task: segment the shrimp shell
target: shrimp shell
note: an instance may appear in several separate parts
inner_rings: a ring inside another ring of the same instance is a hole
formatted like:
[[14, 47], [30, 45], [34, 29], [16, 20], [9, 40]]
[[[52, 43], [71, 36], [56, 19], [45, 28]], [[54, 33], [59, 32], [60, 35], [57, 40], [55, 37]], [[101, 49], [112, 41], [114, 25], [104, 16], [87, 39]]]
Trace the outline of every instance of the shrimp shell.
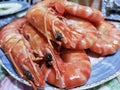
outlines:
[[99, 32], [99, 36], [97, 41], [93, 45], [90, 49], [90, 50], [99, 54], [103, 56], [108, 55], [110, 55], [116, 53], [120, 47], [120, 43], [119, 45], [120, 41], [120, 32], [116, 27], [116, 26], [107, 21], [103, 21], [99, 23], [100, 24], [95, 25]]

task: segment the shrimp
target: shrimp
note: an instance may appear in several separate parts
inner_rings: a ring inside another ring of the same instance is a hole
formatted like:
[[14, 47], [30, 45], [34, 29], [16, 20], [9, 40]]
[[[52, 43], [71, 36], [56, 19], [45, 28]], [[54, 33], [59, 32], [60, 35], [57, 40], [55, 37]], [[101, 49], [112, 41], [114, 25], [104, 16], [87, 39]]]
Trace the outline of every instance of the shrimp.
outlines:
[[[21, 29], [19, 31], [29, 42], [33, 52], [38, 60], [35, 59], [34, 61], [39, 63], [39, 65], [42, 59], [42, 63], [46, 63], [44, 64], [49, 68], [53, 66], [54, 70], [55, 68], [56, 73], [56, 77], [60, 77], [60, 73], [58, 69], [59, 65], [55, 64], [57, 63], [57, 58], [58, 60], [56, 53], [55, 55], [55, 50], [49, 46], [49, 45], [45, 37], [34, 28], [27, 22], [21, 27]], [[44, 79], [46, 78], [47, 74], [44, 74], [45, 78]], [[45, 65], [41, 64], [40, 67], [44, 66]], [[49, 73], [49, 70], [48, 71]]]
[[[79, 47], [79, 49], [86, 49], [91, 47], [94, 42], [95, 42], [98, 35], [96, 34], [98, 33], [95, 27], [89, 22], [84, 20], [82, 23], [82, 26], [81, 24], [77, 25], [79, 27], [77, 28], [75, 24], [73, 26], [70, 22], [69, 24], [67, 19], [66, 21], [66, 17], [62, 14], [64, 12], [68, 13], [70, 9], [68, 6], [71, 6], [71, 9], [72, 10], [73, 10], [73, 7], [69, 4], [72, 3], [73, 2], [70, 2], [63, 0], [64, 2], [64, 4], [59, 2], [56, 0], [45, 0], [41, 2], [40, 2], [32, 7], [33, 8], [29, 9], [26, 15], [28, 22], [29, 22], [40, 32], [46, 37], [50, 45], [52, 46], [50, 42], [51, 40], [57, 43], [61, 46], [63, 46], [67, 48], [70, 48], [75, 49]], [[87, 32], [88, 30], [88, 36], [83, 33], [82, 31], [86, 29], [89, 29], [85, 31]], [[94, 15], [92, 15], [93, 17], [96, 12], [97, 14], [97, 9], [95, 13], [91, 13]], [[60, 7], [62, 8], [61, 12], [59, 11]], [[83, 26], [83, 25], [88, 26], [88, 28]], [[84, 8], [78, 5], [76, 6], [78, 6], [84, 9]], [[83, 30], [77, 30], [75, 29], [79, 29], [78, 28]], [[75, 23], [77, 23], [77, 21], [74, 20]], [[78, 23], [81, 23], [81, 21], [79, 22], [78, 20]], [[74, 11], [71, 11], [69, 12], [73, 12]], [[80, 11], [79, 8], [78, 11]], [[68, 4], [66, 4], [67, 2]], [[64, 10], [65, 8], [65, 12]], [[75, 14], [74, 16], [76, 16]], [[68, 14], [69, 16], [69, 13]], [[80, 28], [81, 27], [83, 28]]]
[[116, 26], [107, 21], [103, 21], [101, 22], [100, 23], [95, 25], [99, 32], [99, 38], [98, 39], [93, 45], [90, 49], [90, 50], [99, 54], [103, 56], [108, 55], [114, 54], [120, 47], [120, 43], [119, 45], [120, 41], [120, 31], [116, 29], [118, 28], [114, 27]]
[[[3, 29], [0, 33], [0, 45], [1, 47], [9, 57], [17, 71], [19, 75], [25, 79], [33, 86], [34, 90], [37, 90], [37, 88], [44, 88], [46, 80], [44, 79], [46, 78], [49, 71], [50, 71], [49, 68], [52, 67], [53, 67], [56, 72], [56, 78], [60, 77], [59, 71], [58, 69], [58, 65], [55, 63], [58, 61], [55, 61], [57, 58], [55, 54], [53, 49], [50, 48], [45, 37], [41, 34], [36, 31], [35, 28], [34, 28], [27, 22], [26, 18], [21, 18], [11, 23]], [[45, 64], [48, 69], [46, 73], [47, 74], [43, 74], [41, 70], [41, 66], [42, 68]]]
[[65, 0], [59, 0], [61, 1], [56, 1], [55, 7], [57, 11], [58, 12], [62, 14], [67, 13], [75, 16], [89, 20], [91, 22], [99, 23], [100, 21], [104, 21], [104, 17], [102, 13], [98, 10], [90, 7], [81, 5], [77, 3], [72, 2]]
[[[63, 76], [59, 79], [57, 79], [55, 75], [56, 75], [54, 69], [51, 69], [51, 70], [48, 75], [47, 80], [48, 83], [55, 86], [60, 88], [64, 88], [67, 89], [76, 87], [84, 85], [88, 80], [90, 76], [91, 70], [92, 70], [91, 68], [91, 64], [87, 54], [86, 54], [84, 50], [64, 50], [63, 48], [62, 54], [61, 52], [61, 56], [60, 54], [62, 60], [58, 59], [60, 60], [57, 62], [61, 63], [63, 69], [61, 71], [61, 76]], [[43, 72], [44, 73], [47, 69], [48, 68], [44, 67], [42, 68]]]
[[33, 86], [34, 90], [38, 90], [36, 89], [36, 85], [38, 87], [44, 87], [45, 84], [44, 77], [39, 67], [39, 65], [34, 62], [33, 63], [33, 59], [37, 59], [36, 58], [32, 52], [31, 46], [30, 45], [28, 41], [19, 33], [19, 29], [21, 29], [21, 27], [26, 21], [25, 17], [20, 19], [16, 20], [4, 27], [0, 32], [0, 46], [5, 52], [5, 53], [8, 57], [14, 66], [16, 71], [17, 71], [18, 74], [26, 80]]

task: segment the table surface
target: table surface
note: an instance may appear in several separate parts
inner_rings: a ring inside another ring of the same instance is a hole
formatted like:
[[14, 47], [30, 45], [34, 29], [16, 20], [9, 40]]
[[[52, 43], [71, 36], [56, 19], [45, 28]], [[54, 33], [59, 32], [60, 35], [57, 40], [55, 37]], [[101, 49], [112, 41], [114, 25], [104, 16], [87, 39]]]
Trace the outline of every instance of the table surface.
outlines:
[[[32, 88], [23, 84], [16, 80], [7, 73], [1, 65], [0, 66], [0, 90], [8, 90], [8, 86], [9, 88], [9, 90], [32, 90]], [[96, 87], [89, 89], [87, 90], [120, 90], [120, 76], [117, 77], [111, 80]], [[70, 0], [81, 4], [82, 4], [93, 7], [93, 8], [100, 9], [100, 7], [101, 3], [100, 5], [101, 0]], [[5, 25], [15, 19], [21, 16], [19, 15], [21, 14], [15, 14], [17, 15], [6, 17], [4, 17], [0, 18], [0, 27], [4, 26]], [[8, 20], [8, 22], [4, 22], [4, 20]], [[90, 1], [92, 2], [87, 2]]]

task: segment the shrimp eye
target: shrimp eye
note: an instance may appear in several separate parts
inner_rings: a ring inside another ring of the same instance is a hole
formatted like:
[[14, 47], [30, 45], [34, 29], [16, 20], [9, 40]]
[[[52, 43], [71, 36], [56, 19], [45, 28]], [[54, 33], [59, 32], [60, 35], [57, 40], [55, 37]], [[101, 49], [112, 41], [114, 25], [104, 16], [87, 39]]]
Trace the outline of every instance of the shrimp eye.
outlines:
[[25, 75], [29, 80], [33, 81], [33, 78], [31, 72], [27, 71], [25, 71]]
[[52, 67], [52, 62], [46, 62], [46, 66], [49, 68]]
[[45, 62], [47, 67], [50, 68], [52, 65], [52, 60], [53, 62], [52, 55], [49, 53], [47, 53], [44, 58]]
[[49, 53], [48, 52], [45, 56], [45, 60], [48, 61], [52, 61], [52, 55]]
[[62, 37], [62, 34], [58, 32], [56, 32], [55, 37], [55, 38], [57, 41], [61, 41]]

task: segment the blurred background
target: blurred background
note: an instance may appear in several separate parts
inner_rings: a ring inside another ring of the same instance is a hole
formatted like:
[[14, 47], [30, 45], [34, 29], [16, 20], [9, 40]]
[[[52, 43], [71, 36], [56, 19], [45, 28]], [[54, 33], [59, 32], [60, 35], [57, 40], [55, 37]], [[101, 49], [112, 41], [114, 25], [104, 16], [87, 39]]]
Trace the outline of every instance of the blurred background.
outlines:
[[33, 4], [39, 1], [42, 1], [40, 0], [0, 0], [1, 2], [6, 1], [19, 1], [26, 2], [30, 4]]
[[[95, 5], [96, 6], [95, 8], [98, 8], [98, 4], [100, 4], [100, 3], [102, 0], [68, 0], [68, 1], [72, 1], [73, 2], [79, 3], [83, 5], [87, 5], [87, 6], [94, 6]], [[27, 2], [31, 4], [33, 4], [39, 1], [41, 1], [41, 0], [0, 0], [0, 1], [23, 1], [23, 2]], [[93, 4], [95, 4], [93, 5]]]

